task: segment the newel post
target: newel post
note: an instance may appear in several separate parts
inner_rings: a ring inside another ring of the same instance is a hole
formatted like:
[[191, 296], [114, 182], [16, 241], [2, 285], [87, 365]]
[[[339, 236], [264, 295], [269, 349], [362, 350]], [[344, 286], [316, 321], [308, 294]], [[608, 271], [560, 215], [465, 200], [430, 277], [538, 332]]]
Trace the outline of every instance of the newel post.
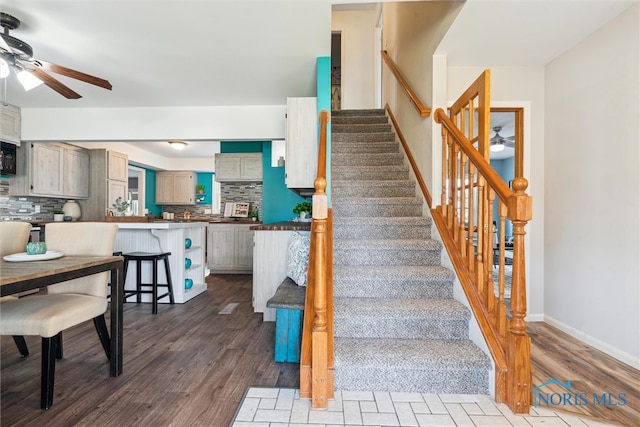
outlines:
[[526, 179], [519, 177], [513, 181], [514, 193], [508, 203], [508, 215], [513, 225], [514, 238], [511, 301], [510, 307], [511, 317], [508, 330], [506, 352], [508, 369], [506, 391], [508, 406], [516, 413], [528, 413], [531, 402], [531, 366], [530, 355], [531, 351], [530, 338], [527, 334], [525, 318], [527, 305], [526, 298], [525, 257], [524, 238], [525, 232], [524, 228], [532, 216], [531, 197], [525, 193], [528, 183]]

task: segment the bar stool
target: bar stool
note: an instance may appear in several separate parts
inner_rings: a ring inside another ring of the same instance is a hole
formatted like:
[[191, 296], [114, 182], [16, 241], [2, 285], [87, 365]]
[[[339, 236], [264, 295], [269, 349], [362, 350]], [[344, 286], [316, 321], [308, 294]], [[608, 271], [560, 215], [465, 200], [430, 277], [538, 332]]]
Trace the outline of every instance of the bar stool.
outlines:
[[[126, 282], [129, 261], [136, 261], [136, 290], [124, 290], [123, 300], [127, 303], [127, 298], [136, 295], [136, 303], [142, 303], [141, 299], [142, 294], [152, 294], [152, 313], [157, 315], [157, 301], [169, 295], [170, 304], [174, 304], [174, 297], [168, 257], [172, 252], [157, 253], [137, 252], [133, 252], [123, 254], [124, 260], [124, 277]], [[142, 262], [152, 262], [152, 283], [146, 283], [142, 282]], [[167, 284], [158, 284], [158, 261], [163, 260], [167, 280]], [[167, 287], [167, 292], [158, 296], [158, 287]], [[151, 290], [143, 290], [142, 287], [151, 287]]]

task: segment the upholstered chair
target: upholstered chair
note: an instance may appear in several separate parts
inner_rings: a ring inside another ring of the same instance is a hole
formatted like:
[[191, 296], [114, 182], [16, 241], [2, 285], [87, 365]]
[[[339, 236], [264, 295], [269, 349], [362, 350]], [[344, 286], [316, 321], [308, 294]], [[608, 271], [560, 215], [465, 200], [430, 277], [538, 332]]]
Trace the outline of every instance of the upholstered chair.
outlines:
[[[55, 360], [62, 358], [62, 346], [61, 331], [92, 319], [107, 357], [110, 357], [110, 341], [104, 315], [107, 309], [107, 288], [109, 273], [105, 272], [48, 286], [46, 295], [38, 295], [12, 300], [2, 301], [0, 309], [0, 334], [13, 336], [36, 335], [42, 336], [41, 408], [48, 409], [53, 403]], [[46, 224], [45, 239], [48, 250], [55, 250], [63, 252], [65, 256], [112, 256], [118, 226], [114, 223], [70, 222]]]
[[[16, 221], [2, 221], [0, 224], [0, 256], [11, 255], [11, 254], [25, 252], [29, 239], [31, 227], [31, 223]], [[25, 358], [29, 354], [25, 339], [21, 336], [12, 336], [21, 355]], [[14, 299], [17, 297], [11, 296], [0, 298], [0, 301], [5, 300]]]

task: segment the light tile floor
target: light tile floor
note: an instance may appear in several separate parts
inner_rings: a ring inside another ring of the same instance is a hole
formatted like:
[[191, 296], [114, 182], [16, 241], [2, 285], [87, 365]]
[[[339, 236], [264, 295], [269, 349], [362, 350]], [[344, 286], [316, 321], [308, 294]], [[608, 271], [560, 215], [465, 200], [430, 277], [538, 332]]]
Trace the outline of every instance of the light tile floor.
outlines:
[[530, 414], [525, 416], [513, 414], [506, 405], [496, 403], [491, 397], [484, 395], [430, 394], [412, 393], [335, 391], [335, 399], [330, 401], [326, 410], [317, 410], [311, 408], [309, 399], [300, 399], [299, 390], [291, 388], [272, 388], [252, 387], [247, 390], [230, 427], [293, 427], [312, 426], [316, 427], [353, 426], [415, 426], [419, 427], [436, 426], [488, 426], [492, 427], [507, 426], [525, 427], [538, 426], [613, 426], [602, 420], [598, 421], [594, 419], [566, 413], [556, 412], [547, 408], [531, 408]]

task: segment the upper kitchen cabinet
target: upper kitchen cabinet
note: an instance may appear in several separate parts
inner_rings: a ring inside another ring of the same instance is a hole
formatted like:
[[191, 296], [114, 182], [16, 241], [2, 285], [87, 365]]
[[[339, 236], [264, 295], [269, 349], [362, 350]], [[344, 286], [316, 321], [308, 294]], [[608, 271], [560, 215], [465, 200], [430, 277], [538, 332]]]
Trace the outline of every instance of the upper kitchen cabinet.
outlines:
[[19, 107], [3, 103], [0, 103], [0, 141], [11, 143], [19, 146], [21, 141], [21, 111]]
[[90, 167], [90, 172], [89, 179], [90, 185], [89, 198], [80, 202], [83, 220], [103, 220], [108, 213], [116, 199], [119, 197], [127, 201], [128, 197], [128, 155], [107, 149], [89, 149]]
[[17, 174], [12, 179], [9, 192], [14, 196], [31, 196], [76, 199], [89, 197], [89, 154], [87, 149], [63, 143], [43, 143], [26, 143], [17, 149]]
[[156, 173], [156, 204], [163, 205], [192, 205], [196, 204], [196, 191], [197, 177], [195, 172], [189, 171], [163, 171]]
[[215, 180], [218, 182], [257, 182], [262, 181], [263, 177], [262, 158], [262, 153], [219, 153], [215, 155]]
[[286, 132], [285, 155], [286, 159], [285, 170], [285, 182], [287, 187], [301, 194], [314, 194], [314, 183], [317, 173], [318, 135], [317, 101], [315, 97], [287, 98]]

